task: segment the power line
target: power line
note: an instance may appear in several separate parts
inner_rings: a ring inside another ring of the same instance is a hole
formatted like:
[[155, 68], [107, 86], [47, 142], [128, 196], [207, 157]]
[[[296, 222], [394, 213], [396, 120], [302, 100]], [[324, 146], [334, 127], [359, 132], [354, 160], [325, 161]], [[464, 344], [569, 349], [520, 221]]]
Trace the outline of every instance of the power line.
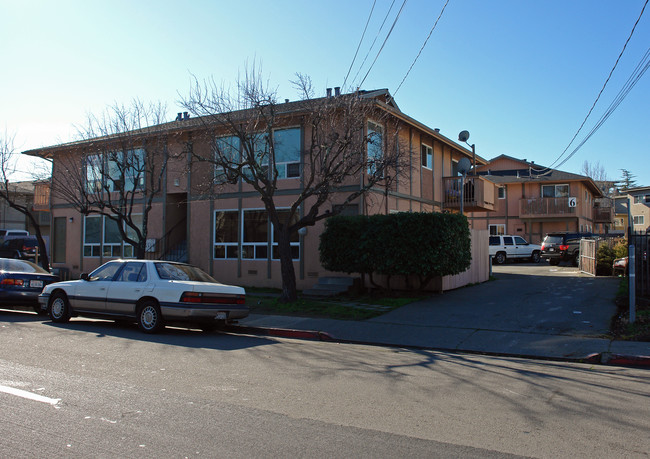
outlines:
[[[553, 167], [559, 167], [566, 162], [569, 158], [575, 154], [575, 153], [594, 132], [590, 133], [584, 141], [571, 153], [569, 157], [562, 161], [561, 163], [557, 164], [562, 158], [583, 128], [587, 120], [593, 111], [608, 83], [622, 56], [625, 51], [628, 44], [631, 39], [647, 5], [649, 0], [646, 0], [642, 9], [617, 59], [597, 97], [579, 128], [565, 149], [553, 163], [546, 168], [550, 170]], [[612, 111], [620, 104], [620, 100], [612, 110]], [[610, 112], [605, 119], [609, 117]], [[602, 123], [597, 126], [599, 128]], [[624, 98], [627, 93], [625, 93]]]
[[393, 97], [397, 93], [406, 79], [410, 73], [421, 54], [436, 27], [444, 12], [450, 0], [447, 0], [440, 13], [423, 44], [413, 62], [400, 83], [395, 91], [394, 90]]
[[390, 6], [388, 11], [385, 16], [375, 37], [367, 53], [357, 71], [352, 81], [356, 81], [357, 78], [366, 61], [376, 42], [376, 41], [380, 34], [387, 20], [396, 0], [393, 0]]
[[404, 0], [400, 9], [383, 43], [371, 65], [364, 77], [358, 86], [362, 86], [377, 60], [383, 49], [393, 30], [407, 1], [408, 0]]
[[366, 32], [376, 4], [376, 0], [374, 0], [363, 32], [355, 53], [347, 73], [344, 80], [342, 87], [345, 88], [345, 85], [348, 78], [357, 56]]

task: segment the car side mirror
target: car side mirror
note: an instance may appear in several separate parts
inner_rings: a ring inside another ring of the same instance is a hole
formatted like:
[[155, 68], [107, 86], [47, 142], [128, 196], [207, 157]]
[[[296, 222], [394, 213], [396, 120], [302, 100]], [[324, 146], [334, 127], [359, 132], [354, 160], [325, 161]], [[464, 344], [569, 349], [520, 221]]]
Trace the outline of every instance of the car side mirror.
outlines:
[[81, 281], [82, 280], [88, 281], [89, 279], [88, 273], [82, 273], [80, 277]]

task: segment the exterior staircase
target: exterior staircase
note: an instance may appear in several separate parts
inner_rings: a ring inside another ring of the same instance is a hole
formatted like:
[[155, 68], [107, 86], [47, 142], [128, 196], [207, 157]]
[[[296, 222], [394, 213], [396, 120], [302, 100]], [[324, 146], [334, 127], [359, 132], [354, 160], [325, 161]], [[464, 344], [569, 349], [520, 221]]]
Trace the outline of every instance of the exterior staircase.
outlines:
[[321, 277], [318, 281], [311, 289], [303, 290], [302, 295], [309, 296], [332, 297], [347, 292], [354, 284], [355, 279], [350, 277]]

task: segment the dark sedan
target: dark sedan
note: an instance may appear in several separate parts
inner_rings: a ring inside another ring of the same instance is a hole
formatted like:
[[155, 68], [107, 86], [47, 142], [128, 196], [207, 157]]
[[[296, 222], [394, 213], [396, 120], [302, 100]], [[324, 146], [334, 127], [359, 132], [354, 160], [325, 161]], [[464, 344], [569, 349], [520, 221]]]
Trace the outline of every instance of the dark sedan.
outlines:
[[10, 308], [16, 306], [31, 306], [39, 314], [44, 313], [39, 306], [38, 297], [45, 285], [59, 281], [58, 277], [51, 274], [39, 266], [29, 261], [16, 259], [0, 258], [0, 307], [5, 308]]

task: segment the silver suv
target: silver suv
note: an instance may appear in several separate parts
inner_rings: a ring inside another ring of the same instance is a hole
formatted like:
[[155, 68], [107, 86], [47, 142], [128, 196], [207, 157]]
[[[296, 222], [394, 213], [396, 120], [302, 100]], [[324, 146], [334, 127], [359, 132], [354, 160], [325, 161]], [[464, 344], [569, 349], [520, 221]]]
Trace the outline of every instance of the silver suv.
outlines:
[[489, 238], [489, 254], [495, 263], [500, 264], [505, 263], [507, 259], [528, 259], [536, 264], [540, 261], [541, 247], [540, 245], [528, 243], [525, 239], [519, 236], [507, 235], [491, 235]]

